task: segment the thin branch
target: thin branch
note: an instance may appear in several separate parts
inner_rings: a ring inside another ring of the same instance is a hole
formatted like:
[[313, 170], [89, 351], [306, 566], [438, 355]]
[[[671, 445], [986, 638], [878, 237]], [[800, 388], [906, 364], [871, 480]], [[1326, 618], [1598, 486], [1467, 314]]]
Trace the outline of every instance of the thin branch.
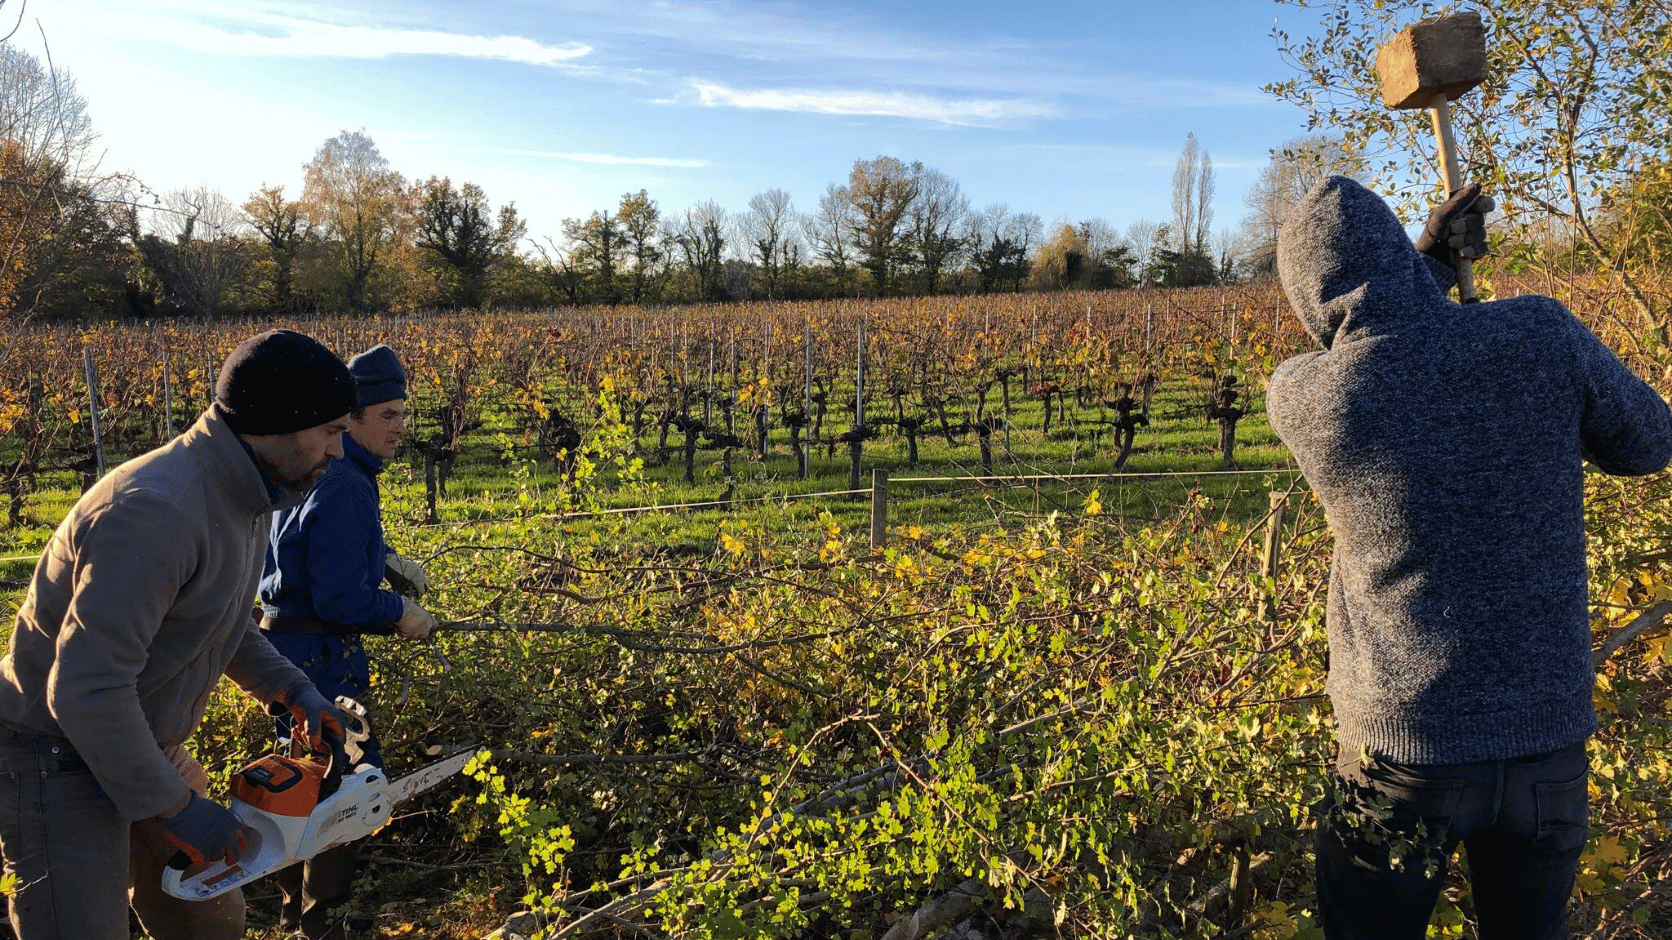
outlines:
[[1664, 600], [1657, 603], [1608, 638], [1602, 646], [1593, 653], [1593, 667], [1599, 666], [1625, 645], [1647, 630], [1660, 624], [1672, 613], [1672, 600]]

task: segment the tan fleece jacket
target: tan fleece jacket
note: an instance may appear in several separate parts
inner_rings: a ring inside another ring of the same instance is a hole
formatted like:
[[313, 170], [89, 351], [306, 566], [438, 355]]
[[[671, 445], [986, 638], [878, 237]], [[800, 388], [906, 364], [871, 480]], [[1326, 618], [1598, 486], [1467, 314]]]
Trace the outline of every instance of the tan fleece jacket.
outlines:
[[84, 494], [55, 532], [40, 560], [17, 618], [9, 652], [0, 663], [0, 720], [25, 729], [67, 737], [124, 817], [136, 821], [166, 812], [187, 798], [188, 784], [164, 751], [183, 744], [198, 726], [213, 688], [223, 673], [260, 702], [271, 702], [305, 675], [268, 644], [250, 618], [274, 506], [263, 478], [247, 451], [213, 405], [191, 428], [167, 444], [117, 468]]

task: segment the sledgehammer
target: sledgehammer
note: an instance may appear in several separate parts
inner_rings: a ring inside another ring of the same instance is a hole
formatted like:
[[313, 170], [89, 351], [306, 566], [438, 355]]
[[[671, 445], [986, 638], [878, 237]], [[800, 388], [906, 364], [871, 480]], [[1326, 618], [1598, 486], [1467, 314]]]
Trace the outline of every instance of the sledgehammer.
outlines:
[[[1478, 13], [1468, 12], [1424, 20], [1406, 28], [1381, 48], [1375, 60], [1386, 106], [1396, 109], [1430, 108], [1442, 164], [1443, 180], [1449, 195], [1464, 186], [1451, 127], [1449, 101], [1484, 81], [1486, 70], [1484, 27]], [[1470, 260], [1459, 255], [1454, 256], [1460, 303], [1471, 303], [1477, 299]]]

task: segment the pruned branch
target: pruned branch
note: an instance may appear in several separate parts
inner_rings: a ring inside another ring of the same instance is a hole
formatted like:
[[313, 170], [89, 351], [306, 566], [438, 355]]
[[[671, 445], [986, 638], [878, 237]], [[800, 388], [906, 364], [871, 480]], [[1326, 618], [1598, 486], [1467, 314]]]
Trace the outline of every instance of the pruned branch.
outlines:
[[1608, 638], [1593, 654], [1593, 667], [1599, 666], [1621, 648], [1641, 634], [1665, 621], [1668, 616], [1672, 614], [1672, 600], [1664, 600], [1657, 603]]

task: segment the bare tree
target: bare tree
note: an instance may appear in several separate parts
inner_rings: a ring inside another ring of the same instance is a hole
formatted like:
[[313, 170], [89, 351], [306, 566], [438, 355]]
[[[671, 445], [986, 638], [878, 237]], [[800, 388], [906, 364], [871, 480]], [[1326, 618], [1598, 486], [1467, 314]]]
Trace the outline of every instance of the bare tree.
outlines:
[[246, 220], [240, 209], [217, 190], [202, 185], [171, 190], [163, 198], [161, 206], [151, 211], [151, 232], [135, 240], [143, 256], [159, 280], [168, 299], [193, 315], [212, 317], [224, 313], [231, 293], [242, 282], [251, 258], [242, 237], [246, 230]]
[[971, 252], [971, 260], [976, 269], [982, 291], [988, 292], [1006, 283], [1013, 290], [1019, 290], [1029, 273], [1029, 264], [1034, 248], [1042, 239], [1042, 222], [1036, 213], [1012, 213], [1006, 204], [995, 202], [971, 217], [967, 238]]
[[1198, 252], [1206, 249], [1214, 215], [1212, 205], [1216, 187], [1213, 163], [1210, 155], [1204, 151], [1201, 155], [1199, 168], [1196, 181], [1196, 214], [1194, 230], [1194, 247]]
[[1178, 239], [1176, 249], [1181, 253], [1189, 250], [1196, 245], [1197, 202], [1197, 186], [1200, 163], [1200, 153], [1197, 140], [1192, 132], [1187, 135], [1187, 140], [1175, 166], [1172, 182], [1173, 235]]
[[100, 202], [107, 197], [114, 198], [122, 180], [100, 174], [93, 146], [97, 138], [74, 79], [14, 47], [0, 46], [0, 308], [13, 326], [28, 320], [53, 292], [66, 286], [70, 272], [86, 264], [91, 247], [108, 228]]
[[1362, 161], [1348, 154], [1339, 138], [1327, 135], [1312, 135], [1293, 138], [1271, 152], [1270, 159], [1244, 198], [1249, 213], [1241, 221], [1247, 269], [1253, 277], [1275, 276], [1275, 255], [1277, 236], [1290, 211], [1318, 181], [1332, 175], [1345, 175], [1363, 180], [1364, 172]]
[[1172, 233], [1175, 239], [1171, 247], [1156, 253], [1161, 282], [1170, 286], [1193, 286], [1212, 283], [1217, 272], [1207, 244], [1212, 218], [1211, 204], [1215, 186], [1211, 158], [1200, 149], [1193, 132], [1187, 139], [1174, 173], [1172, 200], [1176, 230]]
[[847, 187], [831, 182], [819, 199], [818, 211], [802, 218], [802, 230], [815, 256], [831, 269], [837, 280], [839, 288], [845, 291], [851, 276], [853, 257], [850, 247], [856, 226], [852, 214]]
[[678, 248], [685, 264], [695, 282], [699, 300], [725, 300], [727, 294], [723, 264], [726, 244], [725, 234], [729, 227], [727, 211], [716, 202], [708, 199], [687, 210], [671, 224], [668, 234], [670, 242]]
[[776, 299], [782, 292], [781, 282], [787, 261], [798, 252], [797, 234], [792, 224], [796, 217], [791, 196], [785, 190], [773, 188], [754, 195], [749, 201], [749, 212], [740, 219], [739, 227], [750, 257], [758, 266], [764, 280], [766, 299]]
[[958, 183], [937, 169], [927, 168], [918, 173], [918, 193], [909, 208], [911, 246], [916, 264], [923, 277], [925, 290], [931, 295], [937, 293], [943, 273], [956, 265], [968, 245], [962, 235], [971, 207]]
[[1213, 240], [1214, 254], [1218, 268], [1218, 281], [1223, 284], [1233, 283], [1239, 279], [1239, 272], [1246, 267], [1243, 263], [1243, 240], [1237, 231], [1229, 228], [1222, 228], [1215, 233]]
[[1126, 232], [1126, 241], [1130, 246], [1139, 287], [1151, 286], [1150, 275], [1153, 269], [1154, 255], [1159, 233], [1162, 228], [1161, 224], [1150, 220], [1138, 220], [1129, 225]]

